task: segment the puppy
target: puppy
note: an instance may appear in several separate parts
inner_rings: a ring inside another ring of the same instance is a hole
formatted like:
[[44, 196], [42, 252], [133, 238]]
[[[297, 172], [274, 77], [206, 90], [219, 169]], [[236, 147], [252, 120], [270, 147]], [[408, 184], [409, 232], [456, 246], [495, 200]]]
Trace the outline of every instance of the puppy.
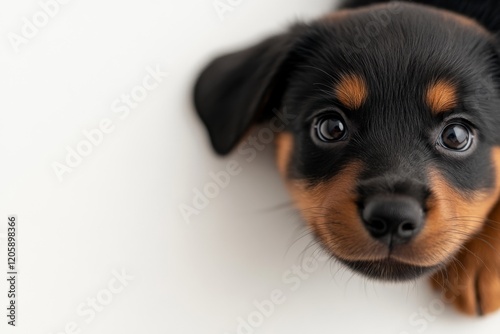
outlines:
[[196, 109], [208, 132], [215, 151], [222, 155], [229, 153], [255, 124], [287, 119], [276, 138], [277, 165], [304, 220], [329, 253], [354, 271], [375, 279], [394, 281], [413, 280], [423, 275], [430, 276], [434, 286], [443, 290], [446, 300], [468, 314], [488, 314], [500, 308], [500, 168], [500, 40], [495, 34], [500, 30], [500, 5], [497, 1], [435, 0], [404, 2], [356, 1], [345, 2], [341, 9], [308, 24], [297, 24], [285, 32], [244, 50], [217, 58], [207, 66], [196, 83], [194, 97]]

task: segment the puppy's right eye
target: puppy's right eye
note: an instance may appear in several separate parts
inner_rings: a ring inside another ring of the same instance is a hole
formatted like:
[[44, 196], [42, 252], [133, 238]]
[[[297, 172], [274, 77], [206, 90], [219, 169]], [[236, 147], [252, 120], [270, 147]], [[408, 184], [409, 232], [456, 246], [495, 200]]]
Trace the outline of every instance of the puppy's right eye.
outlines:
[[446, 126], [442, 131], [438, 144], [448, 150], [460, 152], [464, 152], [471, 148], [473, 142], [474, 136], [473, 131], [467, 125], [460, 123], [453, 123]]
[[341, 141], [345, 140], [347, 136], [347, 128], [345, 122], [340, 115], [329, 115], [317, 118], [316, 118], [314, 122], [315, 132], [317, 138], [323, 142], [329, 143]]

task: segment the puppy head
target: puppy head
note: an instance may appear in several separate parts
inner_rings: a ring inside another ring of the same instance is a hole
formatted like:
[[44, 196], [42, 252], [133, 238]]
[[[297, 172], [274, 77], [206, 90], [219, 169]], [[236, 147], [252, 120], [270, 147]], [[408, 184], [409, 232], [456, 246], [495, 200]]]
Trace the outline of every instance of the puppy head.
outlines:
[[411, 279], [438, 269], [449, 261], [465, 242], [480, 231], [499, 195], [500, 181], [496, 175], [500, 170], [500, 115], [497, 110], [500, 104], [499, 77], [500, 64], [493, 35], [471, 20], [458, 15], [424, 6], [398, 3], [397, 8], [390, 4], [341, 11], [308, 25], [298, 25], [281, 35], [273, 37], [251, 48], [218, 58], [207, 67], [198, 80], [195, 90], [195, 107], [208, 130], [215, 150], [221, 155], [230, 152], [253, 124], [270, 120], [277, 109], [279, 118], [288, 120], [276, 139], [278, 167], [302, 216], [324, 246], [332, 255], [356, 271], [374, 278], [388, 280]]

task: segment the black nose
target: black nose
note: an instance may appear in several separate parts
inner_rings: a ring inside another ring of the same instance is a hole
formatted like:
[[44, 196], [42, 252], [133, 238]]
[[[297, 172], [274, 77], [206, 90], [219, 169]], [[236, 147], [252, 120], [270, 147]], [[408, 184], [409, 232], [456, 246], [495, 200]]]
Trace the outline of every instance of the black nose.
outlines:
[[362, 213], [362, 217], [366, 228], [374, 238], [388, 245], [407, 243], [421, 231], [424, 223], [424, 213], [420, 204], [413, 198], [400, 196], [402, 197], [391, 197], [373, 198], [366, 201]]

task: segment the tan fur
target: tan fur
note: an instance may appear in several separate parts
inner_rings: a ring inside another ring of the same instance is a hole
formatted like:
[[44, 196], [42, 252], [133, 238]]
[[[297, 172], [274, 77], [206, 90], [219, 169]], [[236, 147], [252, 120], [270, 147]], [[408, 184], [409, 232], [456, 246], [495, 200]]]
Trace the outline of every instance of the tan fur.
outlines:
[[299, 209], [306, 222], [320, 239], [335, 255], [346, 260], [373, 260], [382, 259], [387, 256], [387, 250], [385, 246], [373, 240], [365, 230], [357, 214], [355, 187], [356, 181], [363, 168], [361, 163], [355, 162], [348, 166], [330, 181], [310, 188], [304, 181], [289, 181], [288, 186], [295, 204]]
[[[388, 256], [387, 247], [372, 239], [364, 227], [357, 211], [355, 190], [357, 178], [364, 167], [361, 162], [353, 162], [331, 180], [312, 187], [302, 181], [288, 180], [287, 185], [294, 201], [306, 222], [330, 250], [339, 257], [346, 260], [359, 261], [381, 260]], [[500, 182], [489, 192], [471, 194], [466, 198], [447, 183], [439, 171], [430, 170], [430, 176], [433, 192], [425, 228], [411, 244], [394, 246], [391, 257], [404, 263], [420, 266], [436, 266], [447, 260], [469, 239], [483, 227], [482, 217], [486, 217], [495, 204], [500, 192]], [[277, 155], [279, 171], [287, 181], [287, 169], [293, 146], [291, 134], [279, 135], [277, 142]], [[493, 156], [493, 160], [500, 174], [500, 149], [495, 149]]]
[[[477, 209], [470, 209], [473, 213], [458, 212], [463, 216], [463, 220], [457, 220], [457, 228], [464, 233], [472, 228], [478, 230], [476, 234], [463, 248], [445, 270], [434, 275], [431, 282], [436, 289], [442, 290], [447, 301], [451, 302], [462, 312], [471, 315], [492, 313], [500, 308], [500, 205], [498, 201], [488, 216], [488, 220], [484, 222], [486, 214], [482, 214], [488, 207], [490, 202], [498, 200], [500, 184], [500, 148], [495, 148], [493, 152], [493, 160], [495, 164], [497, 177], [495, 190], [490, 197], [481, 203]], [[464, 203], [466, 208], [473, 208], [477, 203]], [[463, 207], [460, 211], [466, 210]]]
[[343, 74], [336, 85], [334, 90], [336, 96], [341, 103], [347, 108], [354, 110], [359, 109], [368, 97], [368, 89], [367, 85], [365, 81], [360, 75], [356, 74]]
[[457, 106], [458, 100], [457, 90], [454, 84], [444, 80], [440, 80], [431, 84], [430, 84], [427, 90], [425, 99], [428, 106], [434, 114], [437, 114], [451, 110]]
[[293, 148], [293, 138], [292, 134], [284, 132], [286, 133], [281, 133], [277, 136], [276, 141], [277, 151], [276, 149], [276, 154], [278, 170], [285, 179], [287, 175], [287, 170], [291, 156]]

